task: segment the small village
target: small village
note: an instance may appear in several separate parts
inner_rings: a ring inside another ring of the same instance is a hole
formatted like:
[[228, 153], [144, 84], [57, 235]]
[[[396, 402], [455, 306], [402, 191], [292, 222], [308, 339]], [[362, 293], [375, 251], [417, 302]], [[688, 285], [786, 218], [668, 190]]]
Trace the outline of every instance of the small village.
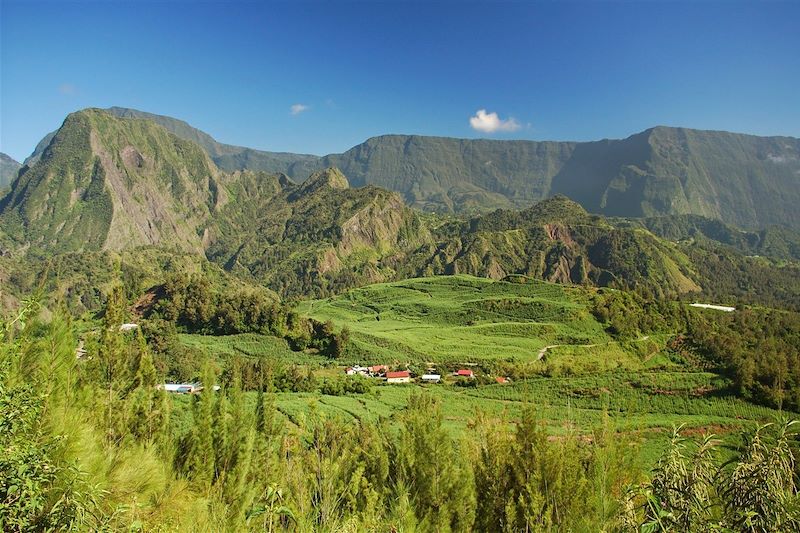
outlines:
[[[471, 369], [462, 368], [445, 375], [438, 373], [435, 368], [431, 367], [421, 374], [416, 376], [409, 370], [400, 370], [390, 371], [388, 365], [375, 365], [367, 367], [356, 365], [351, 367], [347, 367], [344, 372], [348, 376], [361, 376], [384, 381], [388, 384], [407, 384], [415, 382], [425, 384], [435, 384], [445, 382], [461, 382], [474, 380], [478, 377], [475, 372]], [[497, 376], [492, 380], [499, 384], [503, 384], [510, 383], [510, 379], [503, 376]]]
[[[343, 370], [345, 376], [365, 378], [381, 383], [394, 385], [401, 384], [441, 384], [445, 383], [469, 386], [477, 386], [477, 381], [480, 377], [483, 384], [490, 384], [494, 383], [502, 385], [511, 383], [511, 379], [503, 376], [478, 376], [473, 369], [461, 368], [446, 374], [437, 373], [436, 369], [432, 367], [426, 369], [425, 373], [416, 375], [410, 370], [391, 370], [389, 365], [376, 365], [366, 366], [354, 365]], [[166, 392], [176, 394], [201, 394], [204, 389], [202, 383], [196, 382], [189, 383], [165, 383], [157, 386]], [[215, 392], [220, 390], [220, 386], [216, 385], [212, 388]]]

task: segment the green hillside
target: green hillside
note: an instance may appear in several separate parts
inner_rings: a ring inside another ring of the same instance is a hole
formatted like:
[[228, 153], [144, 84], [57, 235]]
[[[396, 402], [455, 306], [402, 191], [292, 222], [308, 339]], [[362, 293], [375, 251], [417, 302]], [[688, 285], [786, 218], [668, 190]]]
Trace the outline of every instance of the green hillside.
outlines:
[[[770, 419], [776, 412], [741, 401], [732, 393], [730, 379], [682, 359], [669, 346], [676, 332], [658, 328], [631, 338], [612, 336], [606, 323], [599, 322], [592, 311], [597, 291], [531, 280], [495, 281], [467, 276], [447, 276], [371, 285], [328, 299], [303, 302], [296, 307], [299, 313], [349, 330], [350, 340], [344, 357], [336, 364], [385, 364], [422, 373], [428, 368], [445, 376], [459, 368], [473, 368], [478, 376], [478, 387], [457, 387], [458, 381], [445, 377], [449, 385], [428, 386], [428, 390], [440, 397], [452, 431], [465, 431], [477, 408], [496, 417], [505, 412], [517, 417], [527, 403], [532, 402], [556, 433], [573, 424], [580, 428], [596, 427], [609, 412], [618, 427], [633, 430], [667, 428], [677, 423], [703, 427], [714, 425], [732, 431], [750, 420]], [[376, 401], [358, 406], [359, 399], [316, 397], [325, 409], [359, 419], [373, 420], [401, 410], [413, 390], [381, 389]], [[280, 395], [278, 405], [290, 416], [300, 416], [314, 396]], [[512, 384], [494, 384], [495, 376], [510, 376]], [[657, 433], [652, 433], [653, 445], [658, 442]]]
[[314, 174], [299, 186], [281, 178], [263, 176], [253, 179], [244, 176], [228, 188], [232, 200], [209, 224], [207, 257], [232, 271], [244, 273], [285, 295], [298, 296], [331, 292], [345, 288], [395, 278], [395, 270], [384, 261], [430, 240], [429, 235], [416, 213], [406, 207], [398, 194], [373, 187], [357, 189], [350, 188], [346, 177], [335, 169], [328, 169]]
[[555, 344], [605, 344], [611, 340], [587, 310], [590, 293], [586, 290], [542, 282], [517, 283], [499, 282], [470, 276], [459, 275], [415, 279], [354, 289], [334, 298], [302, 302], [297, 311], [322, 321], [331, 319], [338, 325], [346, 325], [351, 329], [353, 342], [364, 355], [396, 361], [412, 360], [418, 363], [429, 361], [462, 362], [514, 358], [523, 361], [536, 361], [540, 350], [545, 346]]
[[184, 250], [202, 251], [202, 235], [198, 235], [198, 226], [222, 199], [216, 193], [220, 188], [218, 170], [198, 145], [179, 139], [151, 121], [141, 120], [129, 121], [119, 120], [100, 110], [86, 110], [69, 115], [38, 162], [23, 173], [7, 196], [0, 201], [0, 223], [6, 233], [19, 243], [30, 243], [50, 251], [119, 250], [140, 245], [161, 244]]
[[[401, 193], [410, 207], [439, 212], [481, 212], [498, 208], [521, 208], [556, 194], [563, 194], [581, 203], [588, 211], [609, 216], [642, 217], [677, 214], [693, 214], [719, 219], [735, 226], [756, 229], [777, 225], [800, 228], [800, 217], [794, 207], [800, 199], [800, 139], [785, 137], [760, 137], [741, 134], [659, 126], [623, 139], [588, 142], [504, 141], [399, 135], [373, 137], [341, 154], [318, 156], [269, 152], [222, 144], [203, 132], [178, 119], [115, 106], [106, 111], [120, 118], [146, 119], [159, 124], [177, 136], [201, 145], [218, 167], [226, 171], [247, 170], [283, 173], [298, 182], [319, 169], [339, 167], [356, 187], [371, 184]], [[42, 140], [26, 163], [33, 164], [50, 144], [53, 133]]]
[[745, 231], [724, 223], [720, 220], [696, 215], [667, 215], [634, 220], [618, 221], [621, 225], [632, 225], [646, 228], [659, 237], [673, 241], [695, 241], [706, 244], [715, 244], [727, 246], [747, 255], [757, 255], [785, 260], [800, 260], [800, 231], [780, 226], [774, 226], [757, 231]]

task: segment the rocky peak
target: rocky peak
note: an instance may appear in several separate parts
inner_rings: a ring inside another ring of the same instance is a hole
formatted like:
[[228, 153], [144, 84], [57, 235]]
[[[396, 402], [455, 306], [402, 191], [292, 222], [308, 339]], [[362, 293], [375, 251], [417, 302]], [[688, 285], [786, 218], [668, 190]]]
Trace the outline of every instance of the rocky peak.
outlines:
[[297, 193], [298, 196], [301, 196], [313, 193], [322, 189], [333, 189], [344, 190], [349, 188], [349, 181], [339, 169], [332, 167], [313, 173], [308, 179], [304, 181]]

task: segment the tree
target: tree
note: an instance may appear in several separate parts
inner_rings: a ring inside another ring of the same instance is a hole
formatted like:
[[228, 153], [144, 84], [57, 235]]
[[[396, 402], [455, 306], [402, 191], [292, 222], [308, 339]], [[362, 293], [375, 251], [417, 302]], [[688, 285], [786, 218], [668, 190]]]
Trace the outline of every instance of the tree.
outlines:
[[460, 448], [451, 438], [442, 426], [443, 418], [440, 405], [432, 395], [422, 393], [410, 396], [407, 408], [401, 418], [401, 430], [393, 455], [393, 468], [396, 473], [398, 486], [407, 490], [421, 529], [436, 531], [470, 531], [473, 525], [475, 510], [475, 495], [473, 491], [473, 473], [469, 462], [464, 460]]
[[198, 481], [204, 482], [210, 486], [214, 479], [215, 472], [214, 425], [214, 414], [216, 403], [216, 398], [212, 391], [215, 384], [215, 375], [211, 365], [207, 362], [203, 369], [202, 382], [204, 390], [193, 402], [194, 421], [190, 454], [191, 460], [186, 462], [193, 478]]

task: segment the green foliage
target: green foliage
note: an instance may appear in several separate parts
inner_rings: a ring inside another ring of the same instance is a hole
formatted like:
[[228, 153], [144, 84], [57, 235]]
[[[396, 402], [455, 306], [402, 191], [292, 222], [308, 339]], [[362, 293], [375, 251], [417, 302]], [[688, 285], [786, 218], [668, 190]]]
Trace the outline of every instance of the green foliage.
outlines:
[[410, 502], [421, 529], [431, 531], [469, 531], [475, 515], [474, 503], [475, 497], [471, 468], [464, 462], [457, 446], [442, 426], [443, 418], [441, 407], [433, 395], [422, 394], [409, 397], [408, 408], [400, 420], [400, 437], [392, 454], [397, 485], [410, 494]]
[[[71, 371], [75, 353], [64, 345], [71, 341], [71, 333], [63, 318], [58, 315], [50, 325], [38, 324], [31, 315], [37, 306], [30, 301], [12, 320], [0, 323], [0, 527], [4, 532], [78, 529], [80, 524], [92, 524], [91, 516], [99, 508], [97, 491], [85, 483], [80, 471], [65, 458], [65, 436], [54, 432], [49, 423], [55, 412], [60, 412], [72, 394], [75, 376]], [[25, 359], [36, 362], [31, 366], [24, 363]]]
[[777, 408], [800, 409], [800, 313], [771, 310], [746, 309], [730, 314], [693, 313], [688, 330], [690, 341], [701, 355], [718, 365], [733, 378], [738, 392], [761, 403]]
[[607, 343], [612, 340], [588, 311], [591, 291], [531, 280], [527, 283], [498, 282], [467, 276], [447, 276], [373, 285], [324, 300], [301, 303], [297, 308], [298, 313], [305, 313], [319, 321], [332, 320], [337, 327], [349, 328], [349, 340], [341, 360], [356, 363], [365, 360], [431, 361], [448, 364], [478, 361], [487, 365], [496, 360], [535, 361], [540, 350], [547, 344], [584, 344]]
[[774, 427], [770, 424], [757, 428], [736, 458], [726, 463], [721, 461], [716, 442], [710, 434], [697, 443], [683, 437], [676, 428], [667, 450], [660, 460], [649, 481], [636, 487], [629, 495], [627, 514], [623, 520], [629, 530], [659, 531], [739, 531], [772, 532], [796, 530], [800, 525], [799, 500], [795, 479], [794, 457], [790, 445], [791, 431], [794, 421]]
[[[113, 530], [338, 531], [344, 529], [438, 531], [573, 531], [624, 529], [625, 524], [663, 530], [710, 530], [710, 526], [753, 531], [783, 531], [797, 528], [791, 425], [762, 427], [724, 465], [711, 440], [696, 445], [677, 437], [644, 484], [632, 435], [608, 422], [616, 416], [617, 400], [590, 395], [596, 390], [627, 390], [622, 397], [642, 396], [639, 409], [666, 412], [656, 398], [692, 398], [695, 390], [716, 383], [712, 374], [664, 373], [548, 378], [460, 390], [443, 384], [419, 395], [417, 388], [382, 386], [364, 394], [336, 396], [294, 392], [272, 392], [280, 379], [311, 380], [310, 369], [266, 364], [258, 370], [259, 392], [244, 393], [239, 376], [250, 375], [236, 363], [218, 392], [216, 370], [208, 361], [202, 373], [203, 392], [194, 396], [165, 396], [155, 385], [161, 381], [142, 335], [119, 332], [117, 322], [126, 318], [120, 289], [110, 296], [96, 345], [86, 344], [91, 357], [75, 360], [71, 325], [56, 315], [49, 323], [34, 319], [29, 307], [4, 327], [0, 356], [0, 519], [4, 530]], [[567, 421], [597, 431], [583, 435], [569, 427], [554, 435], [551, 420]], [[453, 417], [469, 419], [469, 432], [453, 433]], [[535, 398], [542, 404], [534, 411], [524, 398]], [[567, 407], [555, 413], [546, 403], [558, 408], [559, 397]], [[639, 484], [626, 499], [624, 487]], [[39, 361], [39, 366], [20, 365], [22, 360]], [[322, 387], [338, 387], [328, 377]], [[595, 417], [581, 418], [581, 412], [595, 412]]]

